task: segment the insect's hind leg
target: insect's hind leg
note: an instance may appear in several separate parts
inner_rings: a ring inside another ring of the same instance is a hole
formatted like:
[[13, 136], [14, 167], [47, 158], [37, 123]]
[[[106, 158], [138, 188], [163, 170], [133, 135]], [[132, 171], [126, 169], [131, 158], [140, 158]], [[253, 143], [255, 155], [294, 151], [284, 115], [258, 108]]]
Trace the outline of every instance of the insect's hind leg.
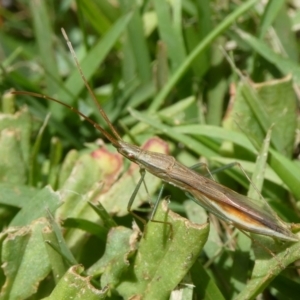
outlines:
[[239, 162], [233, 162], [231, 163], [213, 170], [208, 172], [207, 176], [208, 174], [211, 176], [214, 174], [225, 171], [225, 170], [230, 169], [236, 167], [238, 167], [244, 175], [248, 181], [252, 186], [255, 191], [262, 200], [265, 201], [265, 200], [261, 193], [259, 189], [254, 183], [248, 175], [244, 168], [242, 166]]
[[[152, 222], [166, 224], [170, 227], [170, 236], [171, 240], [173, 236], [173, 227], [171, 223], [164, 221], [155, 220], [154, 217], [157, 210], [158, 206], [161, 201], [163, 192], [165, 185], [163, 184], [161, 188], [156, 201], [153, 208], [150, 218], [150, 222]], [[205, 169], [212, 179], [215, 180], [206, 163], [198, 163], [194, 165], [189, 168], [195, 170], [193, 169], [201, 168], [201, 167]], [[186, 194], [189, 198], [192, 197], [190, 194], [186, 193]]]
[[148, 191], [144, 180], [146, 173], [145, 169], [140, 169], [140, 172], [141, 176], [130, 198], [127, 207], [127, 211], [132, 215], [139, 220], [145, 225], [147, 224], [146, 220], [139, 216], [131, 210], [132, 205], [139, 190], [143, 182], [145, 187], [145, 188], [148, 194]]
[[189, 167], [190, 169], [195, 170], [199, 168], [203, 168], [208, 172], [203, 176], [208, 176], [215, 181], [213, 174], [218, 174], [216, 173], [222, 172], [228, 169], [230, 169], [236, 166], [238, 166], [241, 170], [250, 183], [251, 181], [247, 174], [240, 164], [241, 163], [235, 162], [233, 162], [224, 166], [220, 167], [216, 169], [212, 170], [209, 169], [207, 164], [205, 163], [200, 163], [202, 162], [198, 163]]
[[253, 182], [250, 178], [247, 173], [239, 162], [233, 162], [218, 168], [211, 171], [205, 163], [197, 163], [189, 168], [194, 170], [200, 167], [204, 167], [206, 169], [207, 173], [208, 174], [204, 174], [204, 176], [208, 176], [212, 178], [215, 181], [213, 174], [216, 174], [235, 167], [238, 167], [242, 172], [248, 181], [252, 186], [261, 199], [265, 200], [264, 199], [259, 189]]
[[152, 210], [151, 216], [149, 221], [152, 222], [156, 223], [165, 224], [169, 226], [170, 230], [170, 239], [174, 238], [173, 237], [173, 227], [171, 223], [166, 221], [155, 220], [154, 217], [162, 198], [162, 195], [164, 190], [165, 184], [163, 184], [160, 190], [156, 201]]
[[[164, 221], [155, 220], [154, 217], [157, 210], [158, 206], [161, 201], [163, 192], [165, 185], [163, 184], [160, 190], [156, 201], [153, 208], [150, 218], [150, 222], [160, 223], [163, 224], [167, 224], [170, 228], [170, 237], [172, 240], [173, 234], [173, 227], [171, 223]], [[200, 167], [203, 167], [211, 177], [214, 180], [213, 176], [208, 167], [207, 164], [203, 163], [198, 163], [190, 167], [190, 169], [196, 169]], [[188, 197], [192, 197], [187, 193], [186, 193]]]
[[[143, 223], [144, 227], [144, 238], [146, 235], [146, 228], [147, 221], [132, 211], [131, 208], [137, 194], [142, 184], [144, 184], [147, 194], [148, 190], [144, 178], [145, 180], [146, 170], [141, 168], [140, 171], [141, 176], [129, 200], [127, 207], [127, 211], [132, 215]], [[164, 184], [160, 190], [158, 197], [154, 205], [150, 218], [150, 222], [160, 223], [167, 224], [170, 226], [170, 235], [172, 238], [173, 230], [171, 223], [157, 220], [154, 220], [154, 216], [156, 212], [161, 199], [164, 188]]]
[[210, 171], [207, 164], [205, 163], [200, 162], [198, 163], [197, 163], [189, 167], [190, 169], [195, 170], [199, 168], [204, 168], [207, 172], [208, 173], [203, 176], [210, 176], [212, 180], [216, 181], [215, 180], [213, 176], [213, 172]]
[[[148, 192], [147, 186], [146, 184], [144, 178], [145, 180], [146, 170], [141, 168], [140, 171], [141, 176], [131, 196], [127, 206], [127, 211], [136, 218], [141, 221], [144, 225], [144, 227], [147, 223], [147, 221], [132, 211], [131, 208], [137, 194], [142, 184], [144, 184], [147, 194]], [[171, 237], [173, 232], [171, 223], [157, 220], [154, 220], [154, 216], [157, 210], [159, 204], [161, 200], [162, 194], [164, 189], [164, 185], [163, 185], [159, 192], [158, 197], [154, 205], [149, 221], [151, 222], [167, 224], [170, 226]], [[144, 235], [146, 235], [146, 231], [144, 231]]]

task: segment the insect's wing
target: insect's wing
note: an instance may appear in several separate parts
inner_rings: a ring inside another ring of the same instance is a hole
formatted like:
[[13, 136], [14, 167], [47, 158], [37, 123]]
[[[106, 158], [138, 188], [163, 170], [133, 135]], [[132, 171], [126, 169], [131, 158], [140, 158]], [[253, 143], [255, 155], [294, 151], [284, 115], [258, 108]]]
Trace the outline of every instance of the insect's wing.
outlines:
[[144, 153], [143, 161], [143, 165], [147, 170], [165, 181], [178, 187], [188, 192], [194, 197], [194, 201], [218, 217], [239, 228], [252, 232], [279, 238], [283, 240], [292, 241], [298, 241], [297, 237], [292, 234], [288, 226], [282, 221], [278, 217], [272, 210], [267, 203], [260, 202], [239, 194], [224, 186], [197, 173], [178, 162], [172, 157], [164, 155], [151, 153]]
[[254, 218], [261, 219], [274, 219], [278, 218], [269, 205], [265, 202], [255, 200], [239, 194], [228, 188], [210, 179], [205, 177], [181, 164], [175, 161], [168, 174], [170, 178], [162, 178], [170, 183], [175, 185], [185, 190], [194, 195], [196, 199], [203, 198], [207, 199], [202, 201], [207, 207], [211, 207], [210, 200], [224, 206], [224, 207], [229, 206], [248, 215], [253, 215]]
[[205, 193], [201, 188], [201, 191], [198, 189], [191, 190], [190, 193], [195, 197], [195, 201], [216, 216], [237, 227], [252, 232], [266, 235], [289, 241], [298, 241], [297, 237], [292, 234], [287, 224], [280, 220], [278, 216], [273, 212], [267, 203], [262, 203], [237, 193], [223, 186], [213, 182], [213, 193], [206, 193], [212, 187], [206, 186]]

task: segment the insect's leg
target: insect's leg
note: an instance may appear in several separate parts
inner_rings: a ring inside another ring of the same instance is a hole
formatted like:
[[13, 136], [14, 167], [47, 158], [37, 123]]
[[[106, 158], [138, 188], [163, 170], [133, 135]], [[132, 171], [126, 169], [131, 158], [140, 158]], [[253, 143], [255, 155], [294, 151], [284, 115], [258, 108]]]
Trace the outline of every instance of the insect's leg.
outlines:
[[257, 187], [250, 178], [240, 163], [236, 162], [232, 162], [232, 163], [226, 165], [213, 170], [212, 171], [210, 170], [209, 169], [205, 163], [199, 163], [192, 166], [190, 168], [194, 170], [195, 169], [200, 167], [204, 167], [207, 171], [207, 175], [206, 173], [205, 176], [209, 176], [214, 180], [213, 174], [215, 174], [237, 166], [242, 172], [257, 193], [261, 199], [264, 199], [261, 193]]
[[[146, 173], [145, 169], [142, 169], [141, 167], [140, 172], [141, 176], [130, 198], [127, 207], [127, 211], [131, 214], [136, 218], [140, 220], [144, 225], [146, 224], [146, 220], [145, 220], [132, 211], [131, 208], [137, 194], [140, 188], [142, 183], [144, 182], [145, 188], [146, 186], [144, 180]], [[147, 187], [146, 190], [147, 192]]]
[[163, 184], [160, 190], [156, 201], [152, 210], [152, 212], [150, 217], [150, 221], [152, 221], [156, 212], [162, 196], [165, 185], [166, 184]]
[[213, 174], [217, 174], [218, 173], [234, 167], [237, 166], [239, 167], [245, 176], [249, 181], [251, 183], [252, 183], [251, 180], [245, 171], [242, 167], [240, 163], [236, 162], [233, 162], [224, 166], [218, 168], [211, 171], [208, 167], [206, 163], [202, 163], [200, 162], [188, 168], [194, 170], [198, 168], [206, 168], [204, 169], [208, 172], [203, 176], [209, 176], [214, 180]]
[[249, 234], [243, 230], [239, 228], [238, 228], [242, 233], [252, 240], [252, 242], [256, 244], [266, 251], [268, 253], [274, 258], [279, 260], [279, 264], [282, 269], [286, 269], [285, 268], [280, 258], [276, 258], [276, 254], [275, 254], [268, 248], [261, 243], [257, 240], [255, 239]]
[[159, 204], [161, 201], [163, 192], [165, 185], [163, 184], [160, 190], [156, 201], [152, 210], [152, 211], [149, 222], [150, 221], [151, 222], [165, 224], [169, 226], [170, 230], [170, 239], [172, 239], [173, 235], [173, 228], [171, 223], [169, 222], [162, 221], [156, 220], [154, 218], [156, 212]]
[[238, 162], [234, 162], [232, 163], [231, 163], [213, 170], [209, 170], [208, 165], [204, 163], [198, 163], [190, 167], [190, 169], [194, 170], [200, 167], [206, 168], [207, 173], [203, 175], [205, 176], [209, 176], [214, 180], [213, 174], [217, 174], [218, 173], [234, 167], [237, 165], [241, 168], [242, 172], [244, 173], [247, 178], [247, 179], [251, 181], [247, 174], [245, 172], [242, 168], [240, 164]]
[[226, 165], [213, 170], [208, 173], [209, 174], [215, 174], [232, 168], [238, 164], [237, 162], [232, 162], [234, 163], [230, 163]]
[[[144, 179], [145, 175], [145, 173], [146, 173], [144, 169], [140, 169], [140, 173], [142, 178], [142, 181], [144, 185], [144, 187], [146, 191], [147, 195], [149, 195], [149, 191], [148, 190], [147, 185]], [[141, 174], [144, 173], [144, 175]]]
[[197, 163], [189, 167], [189, 168], [193, 170], [203, 167], [206, 169], [207, 169], [207, 164], [205, 163], [200, 162], [198, 163]]
[[[131, 210], [132, 205], [139, 190], [142, 184], [143, 183], [148, 194], [148, 190], [144, 179], [146, 174], [146, 170], [141, 168], [140, 171], [141, 176], [131, 196], [127, 206], [127, 211], [131, 214], [136, 218], [140, 220], [144, 225], [146, 225], [146, 221]], [[154, 206], [153, 210], [151, 214], [150, 221], [153, 222], [167, 224], [170, 226], [170, 234], [172, 238], [172, 225], [168, 222], [166, 222], [155, 220], [153, 218], [160, 202], [164, 187], [164, 184], [160, 190], [159, 194]], [[144, 232], [144, 238], [146, 235], [146, 226]]]
[[190, 169], [194, 170], [199, 168], [203, 168], [207, 171], [207, 175], [206, 173], [205, 176], [209, 175], [211, 178], [211, 179], [215, 181], [214, 177], [213, 176], [213, 172], [210, 171], [207, 164], [205, 163], [200, 162], [196, 164], [189, 167]]
[[[192, 195], [188, 192], [185, 192], [185, 194], [187, 197], [189, 199], [196, 203], [198, 205], [199, 205], [199, 201]], [[206, 212], [209, 212], [209, 209], [202, 204], [200, 205], [204, 210], [205, 208]]]
[[237, 166], [242, 172], [254, 189], [261, 199], [265, 201], [265, 200], [262, 195], [260, 191], [248, 175], [245, 170], [240, 163], [236, 162], [233, 162], [231, 163], [216, 169], [208, 173], [213, 174], [224, 171], [225, 170], [230, 169]]

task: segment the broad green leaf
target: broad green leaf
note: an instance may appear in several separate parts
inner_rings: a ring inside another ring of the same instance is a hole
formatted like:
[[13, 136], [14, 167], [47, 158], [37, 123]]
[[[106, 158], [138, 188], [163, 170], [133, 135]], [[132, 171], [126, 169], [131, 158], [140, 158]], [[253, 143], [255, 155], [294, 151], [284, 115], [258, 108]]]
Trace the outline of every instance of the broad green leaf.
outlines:
[[30, 139], [32, 123], [31, 122], [31, 117], [27, 109], [25, 107], [18, 112], [17, 111], [14, 115], [6, 114], [1, 114], [0, 123], [0, 132], [5, 129], [8, 129], [13, 130], [19, 133], [18, 138], [23, 159], [26, 167], [29, 161], [30, 153]]
[[64, 168], [69, 169], [64, 171], [65, 172], [69, 174], [68, 178], [60, 188], [61, 195], [64, 202], [64, 204], [59, 210], [58, 215], [60, 218], [73, 217], [83, 217], [83, 211], [87, 209], [91, 211], [87, 203], [84, 198], [84, 195], [88, 193], [93, 189], [95, 189], [95, 184], [102, 181], [102, 185], [98, 184], [98, 189], [102, 191], [110, 190], [110, 186], [118, 177], [122, 169], [122, 158], [119, 154], [113, 153], [104, 147], [91, 152], [83, 154], [77, 158], [77, 154], [68, 159]]
[[27, 203], [24, 203], [22, 208], [16, 215], [12, 221], [11, 220], [10, 226], [23, 226], [29, 224], [35, 220], [42, 217], [47, 217], [48, 212], [54, 214], [58, 207], [62, 205], [61, 199], [58, 193], [53, 191], [51, 187], [45, 187], [45, 188], [36, 193], [34, 197], [30, 199]]
[[[232, 109], [226, 121], [232, 123], [232, 127], [243, 130], [250, 138], [255, 141], [257, 146], [261, 144], [268, 129], [274, 124], [272, 132], [272, 143], [276, 150], [290, 157], [292, 152], [294, 141], [294, 134], [296, 126], [296, 102], [291, 77], [289, 76], [280, 80], [276, 80], [259, 84], [254, 84], [252, 88], [248, 83], [238, 85], [238, 89]], [[286, 100], [282, 101], [283, 97]]]
[[120, 282], [120, 278], [125, 271], [130, 267], [130, 258], [135, 252], [137, 248], [138, 244], [138, 239], [140, 232], [136, 226], [134, 230], [127, 228], [121, 226], [112, 228], [109, 232], [104, 255], [91, 267], [89, 268], [88, 273], [89, 275], [94, 276], [101, 275], [101, 283], [102, 287], [108, 286], [112, 289], [116, 288]]
[[77, 265], [70, 268], [66, 274], [61, 279], [49, 297], [44, 298], [44, 300], [70, 299], [79, 300], [86, 299], [93, 300], [104, 299], [107, 297], [108, 289], [107, 287], [101, 290], [96, 289], [91, 283], [89, 277], [82, 276], [83, 268]]
[[0, 181], [5, 183], [17, 185], [20, 184], [24, 184], [27, 180], [27, 176], [26, 171], [27, 163], [25, 162], [20, 143], [20, 137], [21, 133], [18, 129], [12, 128], [4, 129], [0, 132], [0, 158], [1, 156], [0, 165]]
[[37, 192], [37, 189], [24, 185], [9, 184], [5, 183], [0, 183], [0, 203], [6, 205], [13, 206], [21, 208], [26, 205], [32, 199], [33, 199]]
[[[154, 219], [163, 223], [149, 222], [136, 251], [136, 241], [138, 236], [138, 232], [132, 231], [123, 231], [126, 229], [112, 229], [110, 236], [117, 240], [114, 244], [110, 239], [106, 250], [106, 255], [94, 266], [89, 271], [90, 274], [100, 273], [104, 272], [101, 278], [102, 287], [109, 286], [116, 289], [125, 299], [132, 297], [140, 297], [144, 299], [165, 299], [169, 297], [171, 292], [180, 282], [194, 263], [207, 239], [209, 228], [208, 224], [198, 225], [194, 224], [174, 213], [168, 210], [166, 202], [163, 202], [156, 213]], [[116, 248], [112, 248], [115, 244], [120, 245]], [[116, 238], [121, 233], [123, 237]]]
[[[276, 276], [280, 274], [280, 272], [290, 264], [299, 259], [300, 255], [299, 250], [300, 242], [291, 244], [285, 243], [280, 245], [278, 242], [266, 237], [261, 238], [256, 235], [255, 238], [256, 242], [253, 243], [256, 258], [255, 263], [254, 269], [252, 273], [252, 277], [243, 290], [237, 297], [236, 299], [253, 299], [267, 287]], [[270, 250], [273, 254], [272, 256]]]
[[[171, 224], [156, 223], [152, 222], [148, 223], [146, 230], [135, 257], [134, 266], [132, 270], [128, 270], [128, 274], [123, 274], [123, 282], [118, 286], [118, 290], [125, 298], [131, 295], [138, 295], [145, 299], [164, 299], [168, 298], [171, 292], [180, 282], [194, 263], [207, 239], [209, 228], [209, 224], [198, 225], [191, 222], [168, 210], [166, 202], [163, 202], [161, 209], [155, 214], [154, 219], [163, 222], [168, 222]], [[136, 278], [139, 284], [133, 283], [130, 278]], [[172, 225], [172, 231], [169, 230]]]
[[42, 232], [49, 223], [43, 218], [33, 221], [31, 224], [23, 227], [11, 227], [1, 234], [6, 237], [2, 243], [2, 251], [1, 258], [2, 268], [6, 277], [5, 283], [2, 287], [1, 294], [2, 299], [25, 299], [36, 293], [39, 283], [47, 276], [50, 271], [50, 266], [42, 234]]
[[[72, 218], [79, 219], [85, 219], [92, 222], [99, 222], [99, 217], [89, 205], [88, 200], [93, 203], [98, 201], [99, 195], [111, 190], [112, 185], [118, 177], [123, 168], [122, 161], [122, 157], [117, 153], [109, 151], [106, 147], [102, 147], [91, 152], [85, 153], [77, 157], [77, 154], [71, 156], [65, 165], [65, 175], [70, 174], [59, 190], [64, 203], [56, 213], [56, 217], [60, 219]], [[69, 229], [65, 234], [65, 238], [69, 246], [75, 245], [83, 243], [85, 234], [82, 230]]]
[[[150, 222], [147, 227], [146, 232], [140, 244], [136, 257], [133, 270], [128, 272], [134, 278], [138, 278], [139, 284], [134, 286], [130, 281], [126, 279], [128, 275], [124, 274], [125, 281], [117, 288], [122, 295], [140, 295], [145, 299], [165, 299], [170, 293], [179, 283], [193, 264], [206, 241], [209, 229], [208, 224], [198, 225], [194, 224], [174, 213], [169, 212], [165, 202], [163, 202], [162, 207], [156, 214], [153, 219], [164, 222], [170, 222], [170, 225]], [[169, 230], [172, 225], [172, 231]]]

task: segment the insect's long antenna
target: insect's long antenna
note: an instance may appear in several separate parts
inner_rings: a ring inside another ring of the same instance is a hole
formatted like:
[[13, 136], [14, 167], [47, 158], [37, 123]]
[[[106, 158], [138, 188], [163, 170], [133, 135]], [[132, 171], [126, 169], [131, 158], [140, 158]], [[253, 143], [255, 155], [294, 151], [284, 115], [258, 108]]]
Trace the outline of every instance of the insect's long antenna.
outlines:
[[102, 107], [97, 100], [86, 79], [81, 68], [77, 58], [76, 54], [68, 37], [64, 29], [62, 27], [61, 29], [62, 33], [66, 41], [68, 47], [72, 55], [80, 74], [89, 93], [94, 102], [98, 108], [101, 115], [104, 119], [107, 124], [111, 130], [113, 134], [117, 140], [122, 140], [120, 136], [114, 127], [112, 123], [111, 123]]
[[13, 91], [10, 93], [17, 95], [26, 95], [35, 97], [40, 98], [47, 99], [60, 104], [75, 112], [82, 117], [87, 121], [90, 123], [108, 139], [114, 146], [118, 148], [120, 145], [119, 140], [117, 135], [117, 139], [110, 134], [103, 128], [93, 120], [75, 108], [54, 98], [45, 95], [32, 92], [22, 91]]

